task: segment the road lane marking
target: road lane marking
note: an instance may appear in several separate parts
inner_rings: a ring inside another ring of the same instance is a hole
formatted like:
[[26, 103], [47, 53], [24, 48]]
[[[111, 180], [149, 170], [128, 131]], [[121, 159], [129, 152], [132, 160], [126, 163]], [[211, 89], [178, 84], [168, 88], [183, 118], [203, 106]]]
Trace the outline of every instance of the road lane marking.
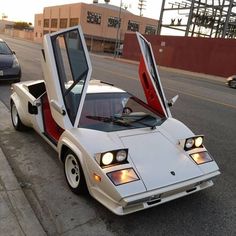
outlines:
[[[179, 93], [181, 93], [185, 95], [191, 96], [199, 99], [207, 101], [228, 107], [235, 109], [236, 109], [236, 106], [229, 104], [220, 102], [216, 100], [207, 98], [205, 97], [200, 96], [189, 93], [183, 92], [178, 90], [165, 87], [164, 88], [164, 89], [172, 91]], [[121, 73], [116, 72], [108, 70], [102, 69], [97, 67], [97, 69], [95, 66], [96, 69], [107, 73], [107, 72], [112, 74], [117, 75], [121, 77], [123, 77], [127, 79], [138, 80], [138, 78], [137, 78], [126, 76]]]

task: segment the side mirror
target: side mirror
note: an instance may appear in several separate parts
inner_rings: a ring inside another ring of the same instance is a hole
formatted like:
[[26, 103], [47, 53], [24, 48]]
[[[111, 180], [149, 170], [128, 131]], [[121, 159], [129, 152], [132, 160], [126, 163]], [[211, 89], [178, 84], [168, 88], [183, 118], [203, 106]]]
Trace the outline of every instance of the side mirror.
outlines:
[[32, 114], [37, 115], [38, 114], [38, 110], [37, 106], [33, 105], [29, 102], [28, 103], [28, 110], [29, 114], [30, 114], [34, 115]]
[[11, 52], [14, 54], [16, 54], [16, 52], [14, 51]]
[[171, 107], [172, 107], [179, 97], [179, 95], [174, 96], [172, 99], [171, 98], [168, 102], [168, 106]]

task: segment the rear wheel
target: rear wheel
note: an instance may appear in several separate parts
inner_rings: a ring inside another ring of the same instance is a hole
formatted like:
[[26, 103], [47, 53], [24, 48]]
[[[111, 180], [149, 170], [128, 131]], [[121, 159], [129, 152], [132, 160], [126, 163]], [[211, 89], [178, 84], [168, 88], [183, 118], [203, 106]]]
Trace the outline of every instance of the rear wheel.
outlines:
[[11, 102], [11, 118], [13, 126], [16, 130], [20, 131], [24, 131], [28, 129], [28, 127], [23, 124], [19, 116], [15, 103], [12, 100]]
[[73, 192], [77, 194], [86, 193], [88, 192], [86, 183], [84, 175], [80, 162], [78, 158], [73, 152], [69, 150], [66, 154], [65, 156], [64, 163], [64, 171], [67, 182], [69, 186], [72, 191]]

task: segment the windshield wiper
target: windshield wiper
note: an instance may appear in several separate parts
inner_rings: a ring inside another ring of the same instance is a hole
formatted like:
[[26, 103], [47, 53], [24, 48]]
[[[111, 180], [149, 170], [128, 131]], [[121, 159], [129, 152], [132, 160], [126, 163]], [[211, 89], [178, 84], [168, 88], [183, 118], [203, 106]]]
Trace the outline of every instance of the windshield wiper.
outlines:
[[125, 126], [126, 127], [131, 126], [129, 121], [128, 123], [127, 120], [121, 119], [123, 118], [110, 117], [94, 116], [86, 116], [86, 118], [96, 120], [107, 123], [113, 123], [121, 126]]
[[[137, 119], [133, 119], [133, 120], [129, 122], [131, 123], [138, 123], [147, 127], [149, 127], [153, 130], [156, 129], [157, 124], [163, 119], [163, 118], [160, 120], [156, 120], [157, 119], [149, 114], [148, 114], [146, 115], [145, 115]], [[147, 118], [151, 118], [155, 119], [155, 121], [153, 124], [149, 124], [145, 122], [141, 122]]]
[[158, 120], [156, 118], [156, 120], [151, 126], [150, 124], [151, 128], [152, 129], [156, 129], [156, 126], [161, 123], [165, 121], [166, 119], [166, 117], [164, 117]]
[[[112, 117], [94, 116], [86, 116], [86, 118], [95, 120], [107, 123], [114, 123], [114, 124], [126, 127], [130, 127], [130, 126], [138, 128], [141, 128], [136, 126], [135, 127], [134, 123], [137, 123], [147, 127], [150, 127], [152, 131], [153, 130], [156, 129], [157, 124], [159, 124], [163, 119], [165, 120], [166, 118], [162, 118], [159, 120], [148, 114], [141, 117], [137, 119], [134, 118], [136, 116], [128, 116]], [[142, 121], [149, 117], [155, 119], [155, 122], [152, 123], [152, 125]], [[133, 118], [132, 121], [131, 118]]]

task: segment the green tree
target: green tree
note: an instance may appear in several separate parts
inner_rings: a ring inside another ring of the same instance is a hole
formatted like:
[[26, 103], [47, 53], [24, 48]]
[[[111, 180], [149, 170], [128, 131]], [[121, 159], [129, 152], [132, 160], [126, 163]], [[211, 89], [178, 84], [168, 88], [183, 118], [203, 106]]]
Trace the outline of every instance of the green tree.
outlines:
[[14, 27], [13, 25], [14, 29], [18, 29], [21, 30], [30, 28], [32, 25], [32, 23], [22, 22], [15, 22]]

